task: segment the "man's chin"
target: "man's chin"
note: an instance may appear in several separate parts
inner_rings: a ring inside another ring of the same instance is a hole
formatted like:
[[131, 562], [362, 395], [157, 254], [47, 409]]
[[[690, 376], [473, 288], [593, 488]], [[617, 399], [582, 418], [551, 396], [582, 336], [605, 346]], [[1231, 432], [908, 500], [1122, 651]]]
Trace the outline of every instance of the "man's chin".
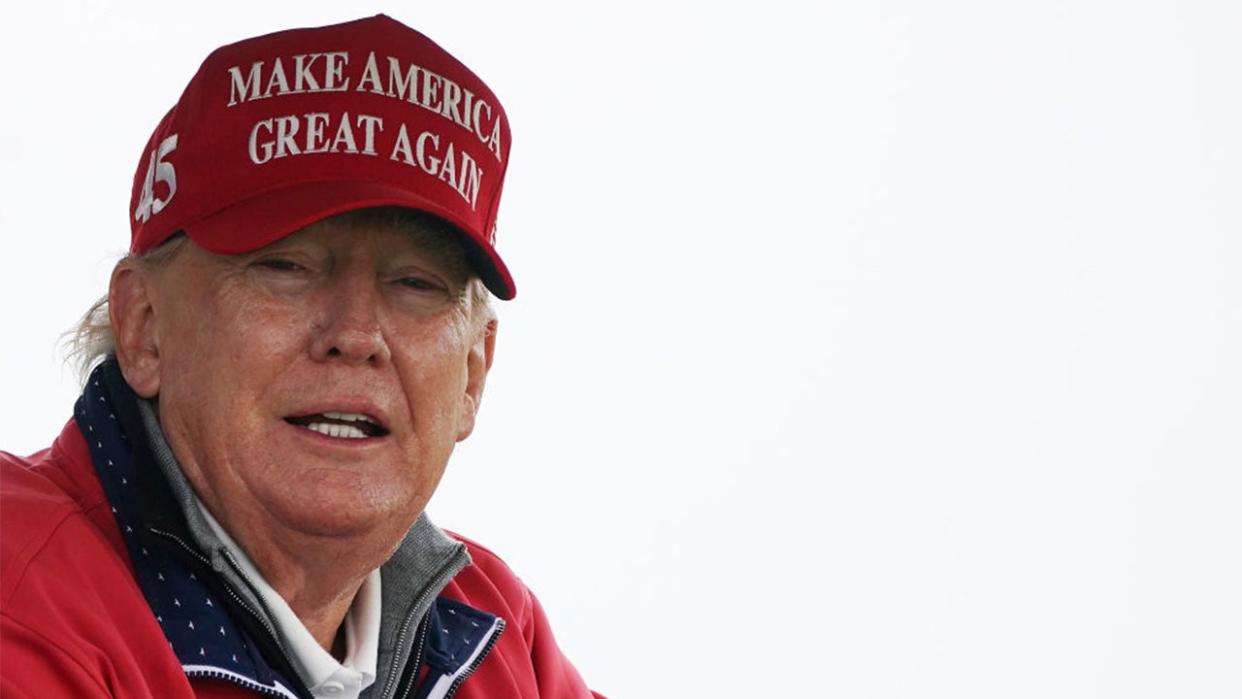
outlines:
[[307, 478], [308, 482], [296, 485], [298, 491], [275, 493], [262, 504], [270, 516], [289, 532], [315, 538], [363, 540], [375, 539], [378, 544], [391, 537], [399, 539], [422, 511], [426, 500], [399, 496], [403, 488], [397, 485], [382, 485], [354, 474], [341, 478], [345, 474], [335, 473], [329, 478]]

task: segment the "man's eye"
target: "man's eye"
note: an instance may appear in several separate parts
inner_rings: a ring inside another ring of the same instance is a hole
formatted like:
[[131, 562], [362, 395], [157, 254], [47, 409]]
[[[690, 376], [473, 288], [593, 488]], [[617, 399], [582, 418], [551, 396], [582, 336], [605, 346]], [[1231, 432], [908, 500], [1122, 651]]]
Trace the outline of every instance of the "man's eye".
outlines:
[[398, 282], [403, 286], [411, 289], [428, 291], [437, 290], [441, 287], [433, 282], [421, 277], [403, 277]]
[[262, 267], [278, 271], [299, 271], [305, 268], [301, 265], [288, 259], [276, 258], [270, 258], [257, 261], [256, 265]]

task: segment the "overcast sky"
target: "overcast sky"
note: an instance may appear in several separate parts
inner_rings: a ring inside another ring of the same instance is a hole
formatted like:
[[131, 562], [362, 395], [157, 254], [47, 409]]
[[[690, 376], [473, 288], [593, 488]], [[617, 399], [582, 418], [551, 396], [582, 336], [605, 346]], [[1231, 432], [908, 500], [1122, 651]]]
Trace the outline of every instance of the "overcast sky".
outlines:
[[545, 603], [564, 648], [594, 687], [614, 697], [1240, 697], [1242, 650], [1242, 368], [1242, 196], [1242, 4], [1184, 1], [581, 3], [523, 2], [399, 2], [26, 3], [0, 20], [3, 79], [0, 257], [0, 447], [23, 454], [46, 446], [69, 417], [77, 380], [62, 368], [56, 340], [105, 288], [112, 262], [128, 247], [128, 190], [146, 138], [211, 48], [255, 34], [385, 12], [433, 37], [489, 82], [512, 118], [513, 146], [498, 241], [519, 286], [518, 299], [502, 304], [498, 354], [476, 434], [459, 449], [430, 511], [439, 523], [482, 541], [507, 559]]

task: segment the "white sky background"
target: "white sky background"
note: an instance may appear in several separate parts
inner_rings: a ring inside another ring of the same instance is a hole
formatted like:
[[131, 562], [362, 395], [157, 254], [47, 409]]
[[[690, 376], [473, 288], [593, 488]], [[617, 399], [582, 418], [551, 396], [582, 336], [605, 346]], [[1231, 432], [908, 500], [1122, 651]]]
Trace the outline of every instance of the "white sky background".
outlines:
[[0, 265], [0, 446], [19, 453], [44, 447], [67, 419], [78, 387], [57, 356], [55, 340], [105, 287], [112, 260], [127, 247], [130, 180], [147, 136], [212, 47], [263, 32], [385, 12], [427, 33], [479, 72], [510, 113], [515, 141], [501, 214], [500, 245], [519, 283], [518, 300], [502, 305], [498, 354], [477, 434], [459, 450], [431, 510], [438, 522], [483, 541], [507, 558], [545, 602], [563, 646], [593, 686], [615, 697], [1236, 697], [1242, 694], [1242, 474], [1242, 300], [1239, 192], [1242, 185], [1242, 5], [1225, 2], [851, 2], [550, 4], [546, 2], [200, 3], [30, 3], [4, 12]]

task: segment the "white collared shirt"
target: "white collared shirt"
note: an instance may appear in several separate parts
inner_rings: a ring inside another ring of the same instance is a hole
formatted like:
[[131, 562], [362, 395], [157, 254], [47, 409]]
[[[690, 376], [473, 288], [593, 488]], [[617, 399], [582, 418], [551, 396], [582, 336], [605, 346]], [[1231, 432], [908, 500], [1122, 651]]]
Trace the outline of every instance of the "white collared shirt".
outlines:
[[318, 643], [282, 597], [272, 588], [249, 558], [199, 500], [198, 507], [217, 536], [234, 556], [246, 577], [267, 608], [295, 669], [316, 699], [355, 699], [375, 681], [381, 611], [381, 575], [377, 568], [364, 581], [343, 621], [346, 641], [345, 659], [340, 663]]

